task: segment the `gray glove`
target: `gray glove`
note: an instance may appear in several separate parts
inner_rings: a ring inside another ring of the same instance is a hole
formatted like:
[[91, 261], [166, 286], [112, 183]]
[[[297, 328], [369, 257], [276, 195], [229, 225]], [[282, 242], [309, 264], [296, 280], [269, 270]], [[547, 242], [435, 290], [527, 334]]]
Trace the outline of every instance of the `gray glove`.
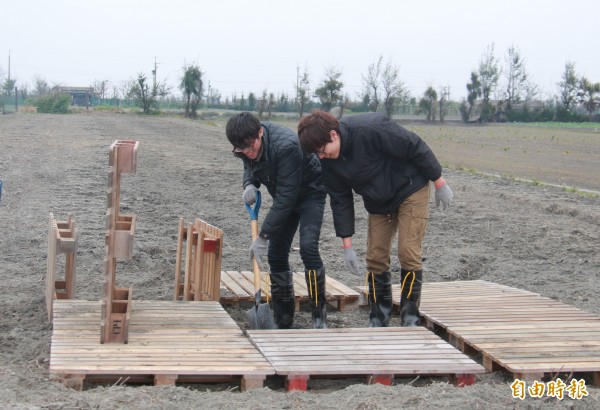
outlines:
[[248, 184], [244, 190], [242, 197], [243, 202], [248, 204], [251, 205], [255, 203], [256, 201], [256, 192], [257, 194], [258, 188], [253, 184]]
[[263, 271], [263, 263], [262, 258], [267, 255], [269, 241], [258, 236], [253, 242], [249, 249], [249, 254], [251, 261], [254, 257], [258, 264], [261, 271]]
[[445, 184], [440, 187], [435, 189], [435, 199], [436, 205], [439, 209], [441, 203], [443, 210], [447, 209], [450, 205], [453, 197], [453, 193], [447, 183], [443, 183]]
[[345, 266], [349, 272], [355, 275], [361, 275], [359, 266], [356, 254], [353, 248], [349, 247], [350, 248], [344, 248], [344, 260]]

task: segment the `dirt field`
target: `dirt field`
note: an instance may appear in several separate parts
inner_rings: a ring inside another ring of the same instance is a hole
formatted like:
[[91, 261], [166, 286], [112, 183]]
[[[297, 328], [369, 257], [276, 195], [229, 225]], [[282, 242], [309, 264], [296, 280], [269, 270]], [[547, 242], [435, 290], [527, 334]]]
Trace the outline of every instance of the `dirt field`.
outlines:
[[[137, 174], [123, 176], [121, 205], [124, 212], [138, 216], [133, 260], [119, 263], [116, 280], [120, 286], [132, 285], [134, 299], [171, 300], [178, 218], [201, 218], [225, 231], [223, 270], [248, 270], [249, 223], [241, 202], [241, 162], [231, 155], [221, 119], [195, 122], [173, 117], [146, 117], [122, 114], [87, 113], [70, 115], [19, 114], [0, 116], [0, 177], [4, 184], [0, 215], [0, 407], [23, 409], [212, 408], [216, 409], [263, 408], [367, 409], [384, 408], [599, 408], [599, 390], [588, 386], [589, 396], [580, 401], [529, 398], [524, 401], [511, 398], [510, 375], [500, 372], [482, 375], [473, 386], [457, 389], [441, 378], [394, 379], [394, 386], [367, 386], [362, 379], [311, 380], [308, 393], [286, 393], [278, 380], [261, 389], [240, 394], [235, 384], [204, 384], [161, 388], [150, 386], [94, 386], [78, 393], [48, 378], [51, 326], [47, 321], [44, 298], [47, 250], [47, 218], [51, 211], [61, 220], [72, 212], [80, 235], [77, 262], [77, 298], [91, 300], [101, 299], [109, 145], [116, 139], [135, 139], [141, 141]], [[598, 162], [600, 155], [600, 132], [508, 126], [464, 127], [414, 124], [405, 125], [423, 136], [447, 168], [444, 174], [455, 195], [452, 207], [444, 213], [433, 206], [425, 246], [425, 280], [430, 282], [463, 279], [483, 279], [536, 292], [600, 315], [600, 197], [579, 195], [548, 183], [599, 191]], [[329, 275], [353, 287], [363, 283], [346, 272], [328, 208], [320, 245]], [[368, 314], [365, 309], [342, 313], [329, 310], [330, 327], [366, 327]], [[357, 197], [357, 232], [354, 242], [360, 257], [364, 258], [366, 213]], [[309, 311], [299, 312], [294, 326], [305, 329], [310, 326]], [[245, 328], [245, 309], [228, 308], [229, 313]], [[291, 259], [297, 270], [302, 269], [297, 253]], [[478, 175], [475, 171], [505, 176], [500, 178]], [[519, 182], [516, 178], [534, 180], [534, 184]], [[399, 319], [394, 316], [392, 325], [399, 326]], [[397, 259], [393, 258], [396, 273], [399, 269]]]

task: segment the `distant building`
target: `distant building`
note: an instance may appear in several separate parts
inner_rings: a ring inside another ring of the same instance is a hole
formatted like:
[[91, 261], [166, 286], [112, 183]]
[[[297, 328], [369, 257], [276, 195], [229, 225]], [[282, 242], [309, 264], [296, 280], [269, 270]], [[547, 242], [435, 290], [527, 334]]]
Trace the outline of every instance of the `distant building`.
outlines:
[[93, 87], [81, 87], [59, 86], [53, 87], [53, 91], [64, 94], [69, 94], [71, 98], [71, 105], [89, 107], [93, 93]]

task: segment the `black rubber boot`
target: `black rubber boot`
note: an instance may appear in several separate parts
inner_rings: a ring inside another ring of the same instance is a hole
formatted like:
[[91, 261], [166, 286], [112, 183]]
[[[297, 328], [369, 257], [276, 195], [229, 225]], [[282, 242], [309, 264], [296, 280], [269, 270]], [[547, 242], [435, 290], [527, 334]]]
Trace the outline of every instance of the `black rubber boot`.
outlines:
[[422, 283], [422, 270], [416, 270], [410, 271], [401, 269], [401, 287], [400, 306], [401, 326], [405, 327], [418, 326], [420, 323], [420, 316], [419, 311]]
[[312, 324], [314, 329], [326, 329], [327, 325], [326, 321], [327, 317], [326, 306], [326, 281], [325, 268], [321, 267], [320, 269], [305, 269], [305, 277], [310, 301], [310, 305], [312, 313]]
[[367, 272], [367, 278], [369, 285], [369, 293], [368, 297], [370, 309], [369, 323], [368, 327], [387, 327], [391, 316], [393, 299], [392, 299], [391, 276], [390, 272], [384, 272], [380, 274], [376, 274], [372, 272]]
[[295, 298], [292, 272], [289, 271], [285, 272], [270, 273], [271, 287], [271, 300], [273, 308], [274, 321], [278, 329], [289, 329], [292, 327], [295, 310]]

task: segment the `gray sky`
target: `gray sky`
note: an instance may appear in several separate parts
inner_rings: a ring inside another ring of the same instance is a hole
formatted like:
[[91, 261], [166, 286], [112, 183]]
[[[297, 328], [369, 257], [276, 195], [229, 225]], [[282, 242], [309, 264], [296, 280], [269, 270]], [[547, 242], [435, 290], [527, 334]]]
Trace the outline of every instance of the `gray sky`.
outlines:
[[532, 79], [547, 95], [555, 95], [566, 61], [575, 62], [577, 73], [594, 82], [600, 82], [600, 0], [519, 0], [487, 1], [447, 0], [295, 0], [168, 0], [139, 1], [135, 0], [3, 0], [1, 4], [0, 71], [7, 75], [9, 49], [11, 57], [11, 77], [17, 79], [18, 85], [31, 84], [36, 75], [51, 84], [89, 86], [96, 80], [108, 80], [119, 87], [142, 72], [150, 77], [156, 57], [158, 79], [167, 81], [177, 93], [184, 64], [196, 63], [201, 67], [206, 79], [226, 97], [236, 94], [261, 93], [263, 89], [295, 95], [296, 67], [308, 67], [313, 91], [323, 77], [326, 66], [334, 65], [342, 71], [345, 92], [355, 99], [362, 88], [361, 75], [366, 74], [368, 65], [382, 55], [400, 67], [400, 76], [413, 96], [421, 96], [429, 84], [435, 87], [449, 86], [452, 99], [459, 100], [466, 96], [465, 85], [489, 45], [495, 44], [495, 55], [504, 66], [507, 48], [513, 45], [520, 50]]

